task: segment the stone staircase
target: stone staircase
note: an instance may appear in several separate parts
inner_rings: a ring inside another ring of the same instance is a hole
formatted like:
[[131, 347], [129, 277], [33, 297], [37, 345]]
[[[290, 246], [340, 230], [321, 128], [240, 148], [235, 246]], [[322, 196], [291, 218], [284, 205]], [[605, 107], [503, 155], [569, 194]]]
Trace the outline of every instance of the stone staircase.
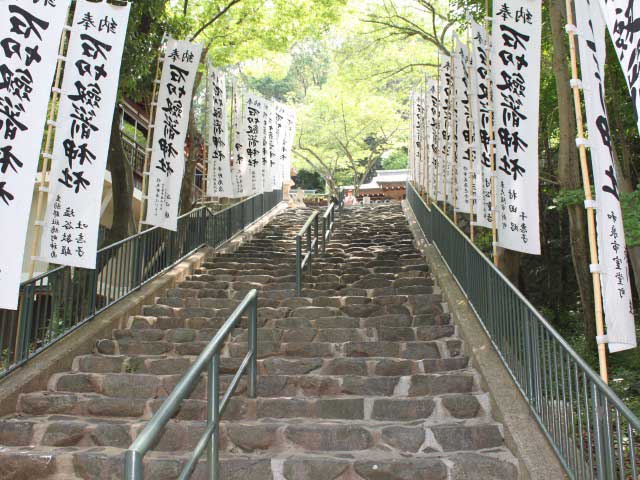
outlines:
[[[122, 479], [123, 453], [243, 296], [252, 288], [259, 288], [259, 398], [247, 399], [243, 382], [226, 410], [221, 427], [221, 468], [223, 480], [407, 480], [517, 479], [517, 462], [504, 443], [501, 425], [492, 419], [488, 394], [480, 390], [478, 377], [462, 353], [462, 346], [423, 258], [418, 254], [399, 204], [345, 209], [325, 258], [315, 260], [313, 275], [306, 274], [302, 299], [295, 296], [295, 252], [293, 237], [311, 210], [287, 210], [235, 253], [215, 255], [195, 274], [132, 318], [127, 330], [114, 330], [112, 338], [97, 340], [94, 354], [76, 357], [71, 371], [52, 376], [47, 391], [21, 395], [17, 414], [0, 420], [0, 479]], [[202, 433], [206, 416], [206, 381], [204, 377], [145, 460], [145, 479], [174, 480]], [[236, 329], [222, 353], [222, 389], [226, 387], [247, 349], [245, 328]], [[205, 464], [201, 462], [193, 478], [205, 478]]]

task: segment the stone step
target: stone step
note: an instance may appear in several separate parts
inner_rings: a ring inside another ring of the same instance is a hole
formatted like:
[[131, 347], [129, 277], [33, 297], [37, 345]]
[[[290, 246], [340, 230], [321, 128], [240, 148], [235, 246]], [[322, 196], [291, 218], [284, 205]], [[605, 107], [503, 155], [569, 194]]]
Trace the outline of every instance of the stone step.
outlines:
[[[167, 375], [182, 374], [195, 360], [197, 356], [183, 356], [179, 357], [167, 355], [151, 356], [128, 356], [124, 355], [114, 356], [93, 354], [76, 357], [73, 364], [73, 373], [137, 373], [157, 375]], [[300, 358], [290, 357], [272, 357], [257, 360], [259, 375], [289, 375], [306, 374], [316, 370], [320, 373], [324, 368], [328, 371], [335, 371], [337, 364], [345, 364], [345, 359]], [[442, 358], [424, 359], [417, 365], [417, 369], [426, 373], [437, 373], [461, 370], [467, 368], [468, 361], [467, 357], [459, 356], [451, 358]], [[241, 358], [222, 357], [220, 369], [221, 374], [234, 374], [242, 362]], [[368, 360], [375, 362], [375, 358], [350, 360], [346, 362], [347, 367], [356, 365], [359, 370], [368, 365]]]
[[[297, 326], [288, 328], [260, 327], [257, 331], [257, 338], [259, 343], [264, 342], [272, 343], [277, 342], [285, 343], [294, 342], [328, 342], [335, 343], [356, 342], [399, 341], [429, 341], [452, 336], [456, 333], [453, 325], [429, 325], [412, 327], [373, 326], [362, 328], [337, 327], [331, 328], [318, 328]], [[188, 328], [172, 329], [119, 329], [113, 331], [113, 337], [121, 346], [123, 343], [162, 342], [177, 344], [195, 342], [209, 342], [217, 333], [219, 329], [192, 329]], [[232, 343], [240, 343], [248, 341], [249, 330], [245, 328], [236, 328], [229, 333], [228, 340]]]
[[[371, 374], [367, 376], [366, 365], [349, 363], [326, 366], [308, 361], [305, 368], [314, 374], [290, 374], [282, 375], [272, 374], [269, 370], [258, 377], [258, 392], [263, 396], [307, 397], [311, 395], [341, 395], [414, 397], [455, 393], [474, 393], [475, 389], [473, 373], [467, 371], [431, 373], [414, 372], [409, 369], [414, 365], [401, 362], [381, 362], [375, 365]], [[98, 394], [106, 397], [147, 399], [167, 396], [175, 387], [182, 377], [182, 373], [164, 375], [143, 373], [78, 373], [58, 373], [49, 380], [49, 393], [67, 393]], [[191, 393], [190, 398], [206, 398], [207, 377], [203, 374]], [[354, 373], [340, 375], [332, 374], [331, 369], [343, 369], [353, 367]], [[221, 380], [221, 388], [225, 389], [232, 380], [232, 375], [222, 375]], [[237, 395], [244, 394], [247, 380], [245, 376], [237, 390]], [[33, 394], [25, 394], [24, 402], [28, 405], [31, 400], [28, 395], [38, 396], [40, 392]], [[271, 366], [266, 364], [265, 370]], [[353, 365], [361, 367], [357, 370]]]
[[[408, 457], [385, 451], [362, 450], [347, 457], [339, 453], [283, 452], [273, 459], [268, 455], [237, 453], [223, 453], [220, 458], [220, 475], [225, 480], [332, 480], [344, 479], [381, 480], [436, 480], [459, 479], [490, 480], [511, 480], [517, 477], [517, 468], [511, 455], [505, 448], [501, 447], [480, 453], [472, 452], [457, 452], [447, 455], [446, 462], [438, 452], [417, 452]], [[39, 478], [71, 478], [86, 480], [119, 480], [123, 478], [124, 449], [86, 447], [67, 449], [48, 447], [27, 448], [21, 447], [8, 447], [0, 451], [0, 475], [7, 480]], [[144, 467], [145, 478], [156, 480], [177, 480], [189, 454], [179, 455], [151, 451], [145, 458]], [[191, 478], [197, 480], [206, 480], [206, 463], [202, 459]]]
[[[277, 418], [262, 416], [260, 421], [244, 420], [222, 421], [220, 427], [220, 452], [271, 452], [275, 454], [289, 450], [312, 452], [342, 452], [383, 448], [398, 454], [478, 450], [502, 447], [503, 440], [500, 426], [490, 421], [468, 420], [451, 418], [447, 421], [434, 422], [428, 419], [437, 407], [429, 402], [403, 401], [386, 399], [372, 405], [371, 420], [362, 421], [363, 405], [356, 402], [320, 400], [310, 406], [311, 418]], [[32, 417], [28, 420], [17, 418], [0, 420], [0, 444], [9, 447], [29, 446], [62, 447], [88, 446], [126, 448], [135, 440], [146, 424], [144, 420], [107, 419], [92, 417], [76, 417], [57, 415], [49, 417]], [[193, 450], [206, 428], [206, 420], [172, 420], [164, 428], [152, 450], [163, 452], [188, 452]], [[275, 407], [267, 402], [252, 405], [260, 412], [271, 413]], [[420, 423], [403, 419], [417, 415], [425, 415], [425, 421]], [[290, 407], [301, 413], [305, 412], [305, 405], [291, 403]]]

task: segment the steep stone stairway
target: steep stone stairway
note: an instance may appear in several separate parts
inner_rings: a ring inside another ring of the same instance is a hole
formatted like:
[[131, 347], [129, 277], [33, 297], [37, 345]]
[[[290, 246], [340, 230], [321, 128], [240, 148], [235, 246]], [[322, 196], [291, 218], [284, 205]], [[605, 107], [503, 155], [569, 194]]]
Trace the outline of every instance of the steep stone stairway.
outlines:
[[[462, 353], [462, 346], [423, 258], [418, 254], [399, 204], [346, 209], [325, 257], [315, 259], [313, 275], [306, 273], [302, 298], [295, 297], [294, 234], [311, 212], [305, 209], [285, 211], [235, 253], [214, 255], [199, 271], [130, 320], [129, 329], [113, 331], [112, 338], [97, 341], [94, 354], [75, 358], [72, 371], [52, 376], [47, 392], [21, 394], [18, 413], [0, 421], [0, 479], [113, 479], [122, 478], [123, 452], [243, 296], [252, 288], [259, 288], [259, 376], [258, 399], [246, 398], [243, 383], [224, 414], [221, 430], [221, 472], [224, 480], [303, 480], [516, 479], [516, 460], [504, 444], [501, 426], [492, 419], [488, 395], [479, 388], [478, 377]], [[206, 379], [202, 380], [145, 460], [145, 478], [156, 480], [176, 479], [182, 464], [204, 430]], [[246, 329], [238, 328], [222, 352], [223, 390], [246, 352]], [[193, 478], [205, 478], [202, 462]]]

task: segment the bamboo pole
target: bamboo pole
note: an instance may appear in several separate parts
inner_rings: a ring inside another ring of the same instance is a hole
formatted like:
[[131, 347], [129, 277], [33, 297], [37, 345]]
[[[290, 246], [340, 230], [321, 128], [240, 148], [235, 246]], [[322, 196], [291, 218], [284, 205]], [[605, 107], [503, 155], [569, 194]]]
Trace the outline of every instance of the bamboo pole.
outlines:
[[[488, 66], [487, 71], [488, 100], [490, 108], [489, 109], [489, 152], [491, 168], [491, 206], [493, 258], [494, 265], [498, 267], [500, 264], [500, 253], [498, 247], [497, 220], [496, 191], [496, 175], [495, 152], [495, 137], [493, 119], [494, 115], [493, 106], [493, 97], [491, 75], [491, 59], [490, 50], [488, 47], [487, 52], [487, 62]], [[489, 22], [489, 0], [485, 0], [485, 10], [486, 14], [485, 21], [485, 30], [487, 45], [490, 45], [490, 36], [488, 24]]]
[[141, 199], [138, 226], [138, 232], [141, 232], [145, 209], [148, 208], [148, 200], [149, 166], [152, 148], [153, 135], [155, 128], [155, 116], [157, 108], [157, 99], [160, 70], [160, 66], [164, 61], [164, 56], [162, 52], [165, 41], [165, 36], [163, 36], [156, 63], [156, 69], [154, 77], [151, 101], [149, 115], [149, 122], [147, 130], [147, 136], [145, 144], [145, 154], [143, 168], [143, 176], [141, 190]]
[[[592, 280], [593, 284], [597, 335], [601, 338], [605, 334], [604, 323], [603, 304], [599, 272], [592, 272]], [[583, 143], [578, 146], [585, 200], [590, 203], [593, 199], [587, 154], [586, 148]], [[593, 208], [587, 208], [588, 235], [589, 239], [591, 265], [597, 265], [599, 262], [596, 230], [595, 213]], [[575, 84], [572, 87], [578, 138], [584, 138], [585, 133], [582, 112], [581, 96], [579, 86]], [[578, 60], [576, 50], [575, 32], [568, 30], [572, 79], [578, 79]], [[604, 382], [608, 384], [608, 374], [606, 354], [606, 347], [604, 343], [598, 343], [598, 352], [600, 375]], [[572, 0], [566, 0], [567, 22], [570, 26], [574, 24]]]
[[33, 237], [31, 249], [31, 254], [29, 272], [29, 278], [33, 277], [35, 270], [35, 266], [38, 249], [41, 242], [43, 215], [44, 194], [47, 193], [47, 176], [50, 166], [50, 159], [52, 162], [52, 150], [54, 137], [53, 133], [57, 102], [61, 94], [60, 88], [63, 66], [66, 60], [64, 55], [70, 33], [70, 25], [63, 30], [59, 46], [59, 55], [56, 68], [54, 83], [51, 100], [49, 108], [45, 145], [41, 155], [42, 159], [42, 167], [40, 172], [40, 176]]

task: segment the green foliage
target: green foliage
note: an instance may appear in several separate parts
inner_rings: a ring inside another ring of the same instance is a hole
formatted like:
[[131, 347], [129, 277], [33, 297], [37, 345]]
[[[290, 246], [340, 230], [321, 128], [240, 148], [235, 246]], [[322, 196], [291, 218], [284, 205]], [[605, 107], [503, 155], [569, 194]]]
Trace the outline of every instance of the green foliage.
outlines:
[[621, 196], [621, 203], [623, 214], [625, 233], [625, 237], [628, 247], [640, 246], [640, 185], [638, 185], [636, 189], [630, 193], [623, 193]]
[[391, 170], [404, 169], [408, 168], [408, 153], [406, 149], [401, 149], [395, 151], [385, 158], [382, 159], [381, 165], [384, 170]]
[[322, 177], [319, 173], [309, 170], [305, 169], [301, 169], [297, 171], [297, 175], [293, 179], [295, 182], [295, 188], [306, 190], [316, 190], [320, 192], [324, 191], [325, 184]]
[[581, 205], [584, 205], [585, 197], [583, 189], [576, 189], [572, 190], [560, 190], [557, 194], [553, 200], [553, 206], [558, 209], [563, 210], [569, 207]]

